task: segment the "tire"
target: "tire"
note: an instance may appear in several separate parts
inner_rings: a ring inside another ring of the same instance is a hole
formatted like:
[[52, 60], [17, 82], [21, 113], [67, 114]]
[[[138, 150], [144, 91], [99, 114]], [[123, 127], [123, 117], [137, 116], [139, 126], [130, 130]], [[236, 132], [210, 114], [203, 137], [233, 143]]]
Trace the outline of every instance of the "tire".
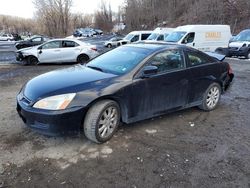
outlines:
[[89, 109], [86, 115], [84, 122], [84, 132], [87, 138], [92, 141], [98, 143], [103, 143], [111, 139], [114, 134], [116, 131], [120, 123], [120, 110], [119, 106], [115, 101], [109, 100], [104, 100], [96, 103]]
[[38, 60], [35, 56], [29, 56], [27, 59], [28, 64], [33, 65], [37, 65], [39, 61]]
[[250, 52], [249, 50], [245, 56], [246, 59], [250, 59]]
[[112, 45], [110, 44], [107, 45], [108, 48], [112, 48]]
[[88, 55], [84, 54], [82, 54], [78, 56], [77, 59], [77, 63], [83, 64], [87, 63], [89, 59], [90, 59]]
[[217, 83], [212, 83], [208, 88], [204, 94], [203, 96], [203, 100], [201, 106], [200, 104], [199, 108], [205, 111], [209, 111], [214, 110], [217, 106], [219, 102], [221, 95], [221, 86]]

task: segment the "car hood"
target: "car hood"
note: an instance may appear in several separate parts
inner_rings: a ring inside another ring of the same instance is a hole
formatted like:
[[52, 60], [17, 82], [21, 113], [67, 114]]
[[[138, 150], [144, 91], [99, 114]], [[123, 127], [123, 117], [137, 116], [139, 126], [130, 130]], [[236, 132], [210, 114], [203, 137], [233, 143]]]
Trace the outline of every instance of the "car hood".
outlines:
[[37, 46], [35, 46], [31, 47], [23, 48], [17, 51], [18, 52], [24, 52], [32, 50], [36, 50], [37, 48]]
[[87, 67], [82, 65], [77, 65], [72, 67], [64, 69], [61, 69], [46, 73], [36, 77], [32, 79], [25, 85], [23, 93], [28, 99], [34, 102], [42, 98], [50, 96], [63, 94], [68, 93], [75, 93], [89, 89], [94, 88], [98, 85], [103, 84], [107, 79], [112, 78], [118, 76], [113, 74], [105, 73], [101, 72]]
[[249, 41], [236, 41], [238, 42], [233, 42], [229, 43], [229, 47], [238, 47], [238, 48], [243, 46], [244, 44], [249, 45], [250, 43]]

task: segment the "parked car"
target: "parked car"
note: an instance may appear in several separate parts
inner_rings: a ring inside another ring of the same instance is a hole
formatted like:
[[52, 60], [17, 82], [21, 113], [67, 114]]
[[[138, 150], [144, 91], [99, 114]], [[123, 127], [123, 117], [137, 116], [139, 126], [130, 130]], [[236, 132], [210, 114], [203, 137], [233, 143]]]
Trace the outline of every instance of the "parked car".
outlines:
[[69, 132], [77, 132], [82, 129], [87, 137], [91, 140], [98, 143], [102, 143], [110, 139], [113, 135], [121, 122], [130, 123], [150, 118], [164, 114], [168, 112], [196, 106], [206, 111], [214, 110], [217, 106], [221, 96], [228, 88], [233, 78], [233, 74], [229, 64], [223, 61], [224, 56], [218, 55], [217, 59], [197, 50], [180, 45], [137, 43], [119, 47], [95, 58], [85, 65], [80, 65], [43, 74], [28, 81], [22, 88], [17, 97], [17, 112], [26, 124], [31, 128], [43, 134], [52, 135], [65, 134]]
[[114, 38], [109, 39], [111, 40], [105, 41], [104, 46], [109, 48], [116, 47], [119, 42], [120, 41], [124, 38], [121, 37], [112, 37]]
[[246, 29], [246, 30], [241, 31], [238, 35], [234, 37], [232, 42], [229, 43], [228, 54], [226, 55], [230, 57], [233, 56], [243, 56], [248, 59], [250, 59], [250, 29]]
[[174, 28], [167, 28], [160, 27], [156, 28], [146, 40], [159, 41], [164, 41], [168, 35], [172, 32], [173, 32]]
[[180, 26], [175, 29], [172, 33], [168, 35], [165, 41], [179, 44], [183, 44], [197, 49], [203, 51], [208, 51], [213, 52], [218, 48], [227, 48], [228, 46], [229, 41], [232, 37], [230, 27], [229, 25], [186, 25], [184, 26]]
[[14, 39], [13, 35], [11, 34], [2, 34], [0, 37], [0, 41], [13, 41]]
[[34, 36], [29, 39], [17, 42], [15, 45], [17, 49], [28, 48], [26, 47], [36, 46], [48, 41], [52, 39], [51, 38], [44, 36]]
[[73, 36], [76, 37], [93, 37], [95, 35], [99, 35], [103, 34], [103, 31], [99, 29], [87, 28], [80, 28], [76, 29], [73, 33]]
[[99, 54], [97, 51], [96, 46], [91, 45], [83, 42], [76, 39], [55, 39], [47, 42], [41, 45], [28, 48], [25, 48], [17, 51], [17, 58], [15, 58], [19, 61], [25, 61], [26, 64], [30, 64], [51, 63], [74, 62], [82, 63], [86, 63], [88, 60], [93, 58]]
[[124, 37], [121, 41], [119, 41], [117, 45], [119, 46], [122, 45], [128, 44], [130, 43], [142, 41], [147, 39], [153, 31], [134, 31], [132, 32], [131, 32]]

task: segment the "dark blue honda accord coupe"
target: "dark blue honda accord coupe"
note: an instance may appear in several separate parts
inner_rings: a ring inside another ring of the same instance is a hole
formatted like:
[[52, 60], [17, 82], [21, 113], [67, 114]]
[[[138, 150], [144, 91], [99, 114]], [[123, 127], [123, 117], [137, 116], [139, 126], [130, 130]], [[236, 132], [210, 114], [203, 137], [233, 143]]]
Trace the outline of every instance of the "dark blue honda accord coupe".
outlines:
[[31, 128], [40, 133], [50, 135], [56, 135], [83, 130], [87, 138], [97, 143], [102, 143], [110, 139], [113, 135], [121, 122], [130, 123], [154, 117], [173, 111], [195, 106], [207, 111], [215, 109], [218, 104], [221, 95], [227, 90], [234, 76], [228, 63], [223, 62], [221, 56], [216, 58], [194, 49], [187, 47], [173, 44], [153, 43], [143, 43], [133, 44], [122, 46], [106, 53], [92, 60], [88, 63], [84, 65], [78, 65], [63, 69], [50, 72], [36, 77], [27, 82], [23, 87], [17, 97], [17, 109], [18, 113], [24, 122]]

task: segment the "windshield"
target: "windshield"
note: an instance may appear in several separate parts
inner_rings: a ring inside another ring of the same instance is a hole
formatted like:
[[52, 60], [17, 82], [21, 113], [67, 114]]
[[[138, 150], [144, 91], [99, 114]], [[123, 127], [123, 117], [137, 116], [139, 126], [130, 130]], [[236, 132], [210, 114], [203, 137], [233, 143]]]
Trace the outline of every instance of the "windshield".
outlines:
[[146, 39], [149, 40], [156, 40], [159, 35], [160, 34], [154, 33], [153, 33]]
[[250, 30], [245, 30], [241, 32], [237, 35], [237, 36], [233, 38], [233, 41], [250, 41]]
[[90, 68], [91, 68], [105, 72], [114, 74], [118, 75], [122, 75], [129, 72], [145, 58], [150, 54], [151, 50], [145, 49], [144, 48], [128, 47], [123, 46], [118, 48], [117, 48], [106, 53], [96, 58], [89, 62], [86, 66]]
[[133, 34], [130, 34], [126, 35], [124, 39], [127, 40], [131, 41], [130, 40], [135, 36]]
[[177, 42], [187, 33], [185, 32], [175, 31], [177, 32], [174, 32], [170, 34], [166, 37], [165, 41], [170, 42]]

